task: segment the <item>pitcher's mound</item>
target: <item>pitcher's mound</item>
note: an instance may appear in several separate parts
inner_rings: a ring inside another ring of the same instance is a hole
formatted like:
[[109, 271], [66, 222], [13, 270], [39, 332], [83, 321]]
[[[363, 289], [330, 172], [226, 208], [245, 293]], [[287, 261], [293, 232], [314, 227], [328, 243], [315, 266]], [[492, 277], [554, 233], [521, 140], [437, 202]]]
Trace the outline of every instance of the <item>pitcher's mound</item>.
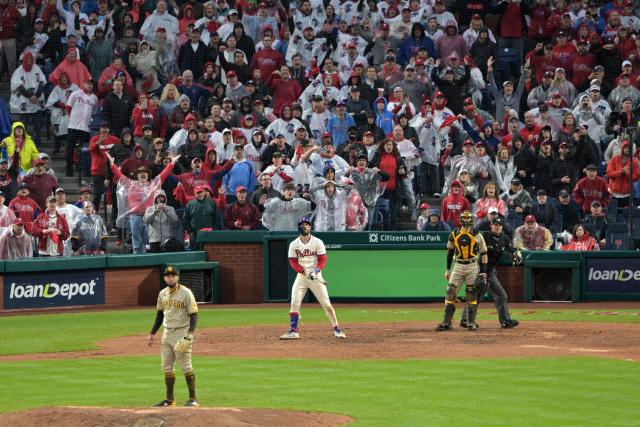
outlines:
[[86, 407], [55, 407], [8, 413], [0, 415], [0, 425], [18, 427], [27, 426], [101, 427], [121, 426], [140, 427], [158, 427], [181, 426], [197, 427], [214, 426], [280, 426], [284, 425], [307, 426], [334, 426], [352, 423], [353, 419], [347, 416], [326, 413], [248, 408], [185, 408], [181, 407], [138, 409]]

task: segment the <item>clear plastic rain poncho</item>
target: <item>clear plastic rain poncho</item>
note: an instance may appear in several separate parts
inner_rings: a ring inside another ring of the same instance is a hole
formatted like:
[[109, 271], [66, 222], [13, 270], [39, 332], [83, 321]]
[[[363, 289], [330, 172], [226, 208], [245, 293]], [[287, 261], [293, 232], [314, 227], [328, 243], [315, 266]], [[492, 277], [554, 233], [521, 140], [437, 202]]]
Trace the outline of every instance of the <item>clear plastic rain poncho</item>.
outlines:
[[271, 231], [297, 231], [298, 227], [298, 220], [303, 217], [308, 217], [311, 213], [311, 202], [302, 198], [294, 198], [291, 200], [285, 200], [279, 197], [275, 197], [267, 201], [262, 218], [262, 222], [265, 227]]
[[162, 188], [162, 183], [160, 175], [146, 183], [142, 183], [136, 180], [131, 180], [130, 178], [123, 176], [118, 180], [116, 192], [118, 207], [118, 216], [116, 220], [116, 226], [119, 228], [129, 228], [128, 216], [133, 214], [143, 215], [147, 207], [152, 206], [154, 199], [153, 195]]
[[78, 238], [80, 245], [78, 252], [82, 254], [98, 254], [101, 249], [102, 238], [108, 234], [102, 216], [94, 214], [92, 215], [83, 215], [77, 222], [70, 235]]
[[[367, 222], [368, 212], [355, 188], [351, 186], [338, 185], [333, 181], [326, 181], [322, 186], [312, 189], [311, 194], [313, 200], [316, 204], [316, 209], [314, 213], [314, 229], [317, 231], [359, 231], [363, 229]], [[333, 190], [329, 187], [333, 184]]]
[[384, 192], [386, 187], [386, 182], [382, 182], [379, 173], [367, 167], [363, 172], [356, 168], [349, 177], [363, 204], [367, 207], [371, 207], [375, 206], [378, 199]]

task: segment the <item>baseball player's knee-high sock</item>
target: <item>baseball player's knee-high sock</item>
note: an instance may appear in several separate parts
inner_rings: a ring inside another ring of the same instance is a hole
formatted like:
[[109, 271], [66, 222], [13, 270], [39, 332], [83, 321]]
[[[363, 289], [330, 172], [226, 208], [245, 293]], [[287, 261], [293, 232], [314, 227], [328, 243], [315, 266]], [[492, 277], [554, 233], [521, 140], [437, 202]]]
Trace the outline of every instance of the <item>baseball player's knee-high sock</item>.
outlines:
[[468, 317], [467, 319], [469, 324], [475, 323], [477, 314], [478, 307], [477, 303], [472, 302], [467, 304]]
[[193, 371], [190, 372], [185, 374], [185, 378], [187, 385], [190, 399], [196, 399], [195, 389], [196, 383], [195, 375]]
[[174, 400], [174, 391], [175, 377], [175, 373], [171, 372], [171, 373], [166, 372], [165, 374], [166, 396], [167, 400]]
[[297, 312], [291, 312], [290, 315], [290, 330], [293, 331], [298, 332], [299, 330], [299, 313]]

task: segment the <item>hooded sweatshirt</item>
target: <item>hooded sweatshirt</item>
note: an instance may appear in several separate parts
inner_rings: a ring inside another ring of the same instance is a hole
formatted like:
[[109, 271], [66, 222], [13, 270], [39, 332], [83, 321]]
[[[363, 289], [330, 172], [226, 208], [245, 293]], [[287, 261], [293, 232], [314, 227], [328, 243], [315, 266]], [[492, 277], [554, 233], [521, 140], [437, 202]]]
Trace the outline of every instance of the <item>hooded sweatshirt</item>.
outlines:
[[[462, 194], [462, 186], [459, 180], [454, 180], [450, 186], [450, 194], [441, 201], [442, 220], [454, 224], [455, 227], [460, 227], [459, 215], [466, 210], [471, 210], [470, 203]], [[451, 190], [454, 186], [458, 186], [460, 190], [458, 194], [455, 196]]]
[[[122, 162], [121, 169], [123, 175], [131, 179], [136, 179], [136, 170], [140, 167], [144, 166], [150, 169], [153, 163], [145, 159], [145, 152], [144, 148], [140, 145], [135, 145], [134, 149], [133, 149], [129, 158]], [[142, 152], [142, 156], [139, 158], [135, 155], [138, 150]]]
[[[382, 129], [386, 135], [392, 132], [394, 124], [394, 114], [387, 109], [388, 102], [386, 98], [382, 97], [377, 97], [373, 104], [373, 110], [376, 115], [375, 123], [377, 127]], [[384, 101], [384, 108], [382, 111], [378, 111], [377, 104], [380, 100]]]
[[[172, 236], [172, 224], [176, 223], [179, 219], [173, 207], [166, 204], [167, 199], [166, 194], [163, 190], [160, 189], [155, 192], [153, 205], [148, 207], [145, 211], [143, 220], [147, 226], [149, 242], [158, 242], [162, 243], [165, 239]], [[164, 196], [165, 202], [162, 209], [158, 208], [158, 196]]]

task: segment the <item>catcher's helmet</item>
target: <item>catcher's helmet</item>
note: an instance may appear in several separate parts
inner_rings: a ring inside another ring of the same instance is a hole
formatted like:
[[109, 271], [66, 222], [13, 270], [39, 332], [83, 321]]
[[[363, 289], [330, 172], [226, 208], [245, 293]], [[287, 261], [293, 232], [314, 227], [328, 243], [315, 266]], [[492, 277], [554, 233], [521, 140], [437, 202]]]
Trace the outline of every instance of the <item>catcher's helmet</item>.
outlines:
[[471, 212], [467, 211], [463, 211], [460, 216], [460, 222], [463, 227], [469, 227], [469, 228], [473, 226], [473, 216]]

